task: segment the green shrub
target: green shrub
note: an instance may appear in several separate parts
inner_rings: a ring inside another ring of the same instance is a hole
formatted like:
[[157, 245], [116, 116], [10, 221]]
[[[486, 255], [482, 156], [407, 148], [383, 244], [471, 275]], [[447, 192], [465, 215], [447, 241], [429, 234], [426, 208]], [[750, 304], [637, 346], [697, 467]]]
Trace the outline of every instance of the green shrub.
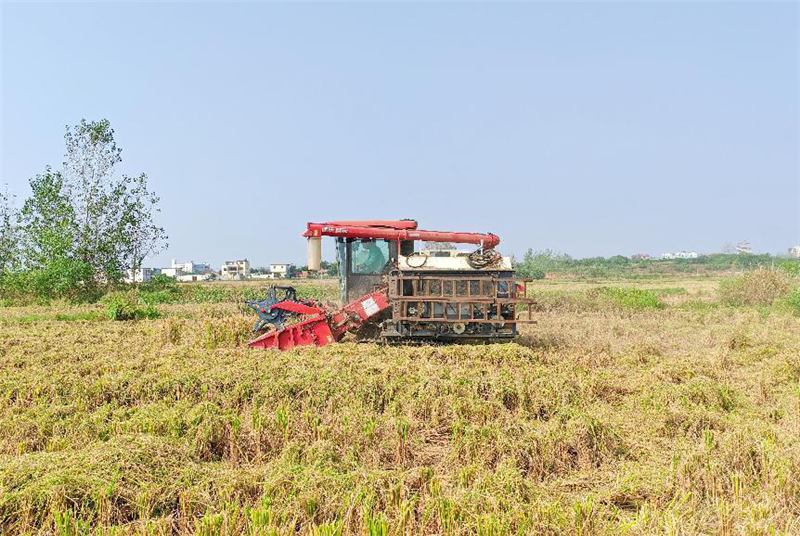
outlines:
[[111, 320], [122, 321], [135, 319], [139, 306], [138, 296], [133, 292], [128, 292], [124, 293], [115, 293], [107, 295], [103, 300], [106, 306], [107, 315]]
[[28, 303], [39, 303], [43, 304], [59, 299], [75, 303], [94, 302], [101, 296], [102, 290], [95, 281], [94, 271], [88, 263], [63, 257], [42, 268], [5, 273], [0, 288], [0, 292], [7, 303], [23, 304]]
[[785, 300], [787, 305], [791, 310], [794, 314], [800, 316], [800, 286], [788, 294]]
[[601, 287], [596, 290], [597, 294], [612, 304], [621, 308], [638, 310], [647, 309], [660, 309], [664, 307], [657, 294], [653, 291], [640, 289], [632, 287]]
[[158, 274], [149, 281], [136, 287], [140, 294], [140, 299], [146, 304], [152, 305], [155, 304], [176, 303], [182, 301], [183, 295], [174, 278], [162, 274]]
[[788, 274], [794, 276], [800, 276], [800, 262], [793, 260], [783, 260], [778, 263], [777, 267]]
[[728, 278], [720, 282], [719, 291], [720, 300], [726, 305], [735, 306], [770, 306], [777, 300], [785, 297], [791, 289], [791, 277], [784, 272], [772, 269], [760, 268], [739, 276]]
[[109, 319], [117, 321], [123, 321], [139, 319], [153, 319], [158, 317], [159, 313], [153, 305], [144, 301], [138, 292], [134, 291], [128, 291], [126, 292], [117, 292], [109, 294], [103, 298], [106, 308], [106, 312]]
[[138, 286], [138, 289], [143, 292], [158, 292], [166, 290], [172, 290], [177, 289], [177, 283], [175, 278], [162, 274], [158, 274], [153, 277], [149, 281]]

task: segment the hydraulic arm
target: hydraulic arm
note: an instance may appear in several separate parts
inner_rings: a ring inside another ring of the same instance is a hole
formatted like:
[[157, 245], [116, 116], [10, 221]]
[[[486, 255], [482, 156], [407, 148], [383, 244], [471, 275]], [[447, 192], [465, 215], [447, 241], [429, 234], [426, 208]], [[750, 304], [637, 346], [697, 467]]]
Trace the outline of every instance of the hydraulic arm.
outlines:
[[308, 238], [308, 265], [310, 270], [319, 270], [319, 262], [321, 258], [321, 237], [325, 236], [358, 239], [379, 239], [397, 241], [413, 241], [446, 242], [478, 245], [482, 249], [491, 250], [500, 243], [500, 237], [491, 233], [477, 233], [417, 230], [417, 222], [413, 220], [366, 220], [364, 221], [334, 221], [322, 223], [313, 223], [309, 222], [303, 236]]

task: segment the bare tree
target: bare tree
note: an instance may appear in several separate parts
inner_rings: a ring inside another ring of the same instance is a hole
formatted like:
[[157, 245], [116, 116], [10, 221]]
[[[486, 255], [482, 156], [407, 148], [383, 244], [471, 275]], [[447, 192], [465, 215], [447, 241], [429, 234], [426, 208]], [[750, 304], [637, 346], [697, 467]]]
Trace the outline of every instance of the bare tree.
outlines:
[[67, 127], [65, 135], [66, 155], [63, 171], [66, 189], [73, 206], [77, 228], [75, 232], [75, 255], [92, 266], [108, 280], [115, 280], [125, 268], [138, 269], [145, 257], [159, 251], [167, 238], [163, 228], [156, 226], [153, 222], [159, 198], [147, 189], [147, 175], [114, 177], [116, 167], [121, 161], [121, 149], [117, 147], [110, 121], [104, 120], [88, 122], [84, 120], [74, 127]]
[[108, 120], [86, 122], [83, 118], [74, 128], [67, 126], [65, 134], [66, 154], [63, 170], [65, 186], [73, 207], [78, 228], [76, 232], [76, 253], [80, 259], [105, 272], [121, 268], [114, 265], [113, 253], [104, 241], [119, 222], [119, 213], [112, 209], [119, 196], [119, 185], [113, 178], [115, 167], [121, 160], [121, 150], [116, 145], [113, 131]]
[[123, 265], [137, 271], [145, 258], [160, 251], [162, 247], [166, 247], [167, 236], [163, 228], [158, 226], [154, 222], [155, 215], [160, 212], [158, 205], [160, 198], [148, 189], [146, 173], [135, 177], [124, 177], [123, 182], [125, 189], [120, 198], [120, 213], [122, 217], [120, 224], [120, 230], [121, 236], [119, 242], [122, 247], [121, 258]]
[[13, 198], [9, 193], [6, 185], [0, 192], [0, 280], [6, 269], [14, 262], [16, 254], [16, 238], [17, 214], [13, 205]]

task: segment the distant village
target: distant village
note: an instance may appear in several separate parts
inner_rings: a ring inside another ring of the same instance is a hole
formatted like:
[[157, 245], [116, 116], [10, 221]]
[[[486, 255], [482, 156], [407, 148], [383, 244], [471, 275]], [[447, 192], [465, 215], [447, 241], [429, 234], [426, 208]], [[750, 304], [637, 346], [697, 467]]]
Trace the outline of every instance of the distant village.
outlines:
[[[676, 252], [668, 252], [660, 254], [657, 258], [645, 253], [635, 254], [631, 256], [631, 260], [644, 260], [659, 259], [663, 260], [686, 259], [694, 259], [707, 254], [700, 254], [694, 251], [680, 251]], [[722, 253], [737, 254], [753, 254], [753, 248], [749, 241], [744, 241], [738, 243], [735, 247], [731, 247]], [[792, 258], [800, 258], [800, 245], [789, 247], [786, 256]]]
[[[209, 263], [200, 263], [192, 261], [184, 262], [178, 262], [173, 259], [170, 267], [160, 268], [141, 268], [135, 271], [128, 269], [123, 280], [128, 283], [144, 283], [148, 282], [157, 275], [162, 274], [182, 282], [195, 282], [219, 280], [225, 280], [229, 281], [259, 279], [282, 279], [319, 277], [318, 273], [296, 268], [294, 264], [288, 263], [275, 263], [263, 268], [252, 268], [248, 259], [225, 261], [218, 271], [213, 270]], [[679, 251], [677, 252], [667, 252], [654, 257], [646, 253], [639, 253], [631, 256], [631, 260], [654, 260], [695, 259], [703, 255], [693, 251]], [[723, 253], [753, 254], [752, 245], [745, 240]], [[800, 258], [800, 245], [789, 247], [786, 256], [793, 258]]]
[[256, 279], [284, 279], [298, 277], [304, 278], [311, 277], [316, 277], [316, 273], [312, 273], [306, 270], [297, 270], [292, 263], [282, 263], [270, 264], [264, 268], [252, 268], [248, 259], [225, 261], [219, 270], [213, 270], [209, 263], [189, 261], [185, 262], [179, 262], [173, 259], [170, 267], [160, 268], [141, 268], [137, 270], [127, 270], [124, 280], [129, 283], [145, 283], [160, 274], [173, 278], [181, 282], [194, 282], [218, 280], [225, 280], [230, 281]]

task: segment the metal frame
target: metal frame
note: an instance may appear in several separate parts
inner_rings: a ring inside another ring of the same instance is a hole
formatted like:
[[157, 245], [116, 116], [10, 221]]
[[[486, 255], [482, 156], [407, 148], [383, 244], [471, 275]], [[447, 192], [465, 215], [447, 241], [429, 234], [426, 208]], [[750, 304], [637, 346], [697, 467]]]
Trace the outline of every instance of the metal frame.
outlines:
[[[455, 276], [440, 274], [403, 273], [390, 275], [388, 281], [388, 295], [392, 306], [392, 320], [398, 322], [432, 322], [490, 324], [503, 324], [534, 323], [532, 309], [535, 301], [527, 296], [527, 284], [534, 280], [501, 276], [494, 274], [478, 274], [466, 276]], [[408, 309], [413, 305], [422, 311], [427, 305], [431, 313], [426, 317], [409, 314]], [[508, 305], [514, 305], [513, 318], [503, 318], [503, 308]], [[527, 310], [527, 319], [519, 318], [517, 305], [525, 305]], [[412, 294], [408, 295], [404, 292], [405, 282], [411, 282]], [[454, 308], [455, 318], [449, 318], [448, 308]], [[469, 306], [468, 313], [464, 314], [464, 305]], [[440, 304], [441, 313], [437, 312], [436, 304]], [[496, 318], [487, 318], [491, 314], [495, 314]], [[462, 288], [459, 282], [465, 282]], [[477, 291], [472, 291], [476, 285]]]

